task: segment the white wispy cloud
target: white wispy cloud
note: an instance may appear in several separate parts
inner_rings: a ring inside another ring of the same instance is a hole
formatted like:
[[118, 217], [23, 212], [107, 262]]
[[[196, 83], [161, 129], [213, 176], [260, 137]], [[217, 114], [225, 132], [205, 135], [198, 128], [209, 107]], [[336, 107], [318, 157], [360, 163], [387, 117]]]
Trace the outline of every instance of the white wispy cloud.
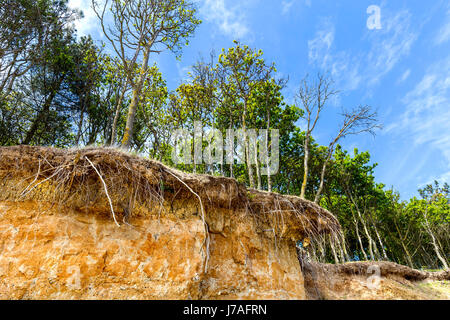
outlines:
[[447, 12], [446, 17], [446, 22], [439, 30], [435, 37], [435, 43], [436, 45], [440, 45], [449, 41], [450, 39], [450, 8]]
[[397, 81], [397, 83], [401, 83], [407, 80], [409, 77], [411, 73], [411, 69], [407, 69], [401, 76]]
[[383, 28], [377, 32], [369, 31], [369, 35], [371, 39], [372, 47], [368, 56], [368, 70], [370, 74], [369, 84], [377, 84], [384, 76], [390, 72], [399, 61], [410, 53], [413, 44], [417, 38], [418, 34], [412, 31], [411, 20], [411, 15], [408, 10], [403, 10], [394, 15], [390, 15], [388, 11], [385, 13], [383, 21]]
[[75, 28], [77, 29], [78, 35], [84, 36], [87, 35], [92, 34], [93, 31], [99, 31], [99, 23], [97, 17], [95, 13], [91, 7], [91, 0], [69, 0], [68, 4], [69, 8], [81, 10], [83, 13], [83, 18], [76, 21], [75, 24]]
[[399, 121], [395, 121], [388, 126], [387, 133], [403, 136], [412, 142], [411, 148], [423, 148], [423, 152], [431, 152], [436, 150], [441, 153], [448, 166], [442, 174], [434, 179], [443, 181], [450, 176], [450, 71], [450, 57], [431, 65], [422, 78], [411, 91], [406, 94], [402, 100], [406, 108]]
[[309, 51], [308, 54], [310, 62], [320, 65], [322, 67], [326, 67], [327, 64], [330, 63], [332, 58], [331, 47], [334, 41], [335, 35], [335, 30], [334, 26], [329, 19], [322, 21], [321, 26], [316, 33], [314, 38], [308, 41], [308, 47]]
[[343, 51], [338, 51], [334, 50], [334, 41], [336, 37], [335, 28], [330, 19], [324, 21], [320, 25], [313, 39], [308, 41], [309, 57], [309, 62], [326, 71], [330, 71], [333, 77], [339, 85], [342, 90], [354, 90], [358, 88], [362, 85], [372, 86], [377, 84], [396, 66], [399, 61], [410, 53], [413, 44], [417, 38], [417, 33], [411, 31], [411, 16], [406, 9], [393, 15], [385, 14], [383, 21], [383, 29], [374, 31], [368, 30], [367, 36], [370, 46], [370, 50], [357, 52]]
[[282, 10], [282, 14], [286, 14], [290, 11], [293, 4], [294, 4], [294, 0], [289, 1], [285, 1], [283, 0], [281, 4]]
[[445, 60], [437, 62], [427, 70], [421, 81], [417, 84], [413, 90], [406, 94], [403, 101], [406, 107], [406, 112], [404, 113], [400, 128], [406, 128], [412, 135], [416, 144], [428, 143], [441, 150], [445, 157], [450, 161], [450, 63], [450, 57]]
[[353, 90], [357, 88], [361, 80], [361, 76], [359, 74], [359, 61], [344, 51], [336, 52], [333, 51], [333, 45], [335, 38], [335, 28], [330, 19], [326, 19], [321, 22], [321, 26], [316, 33], [313, 39], [308, 41], [308, 51], [309, 62], [328, 72], [329, 71], [334, 80], [338, 82], [341, 89], [344, 90]]
[[245, 14], [239, 13], [239, 4], [233, 8], [230, 6], [228, 1], [222, 0], [204, 0], [203, 5], [200, 9], [201, 15], [209, 22], [215, 23], [218, 27], [221, 32], [228, 36], [235, 38], [242, 38], [248, 35], [250, 31], [246, 23]]

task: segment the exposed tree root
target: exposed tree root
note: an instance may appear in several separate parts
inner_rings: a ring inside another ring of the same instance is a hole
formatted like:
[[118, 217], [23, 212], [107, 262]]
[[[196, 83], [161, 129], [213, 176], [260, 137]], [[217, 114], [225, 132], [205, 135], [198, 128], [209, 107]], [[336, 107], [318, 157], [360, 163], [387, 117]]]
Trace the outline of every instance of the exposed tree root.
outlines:
[[[93, 168], [97, 174], [101, 181], [104, 187], [105, 193], [108, 199], [110, 206], [111, 211], [115, 224], [119, 227], [120, 227], [119, 223], [117, 221], [113, 206], [111, 199], [108, 192], [108, 189], [104, 180], [99, 172], [92, 162], [91, 162], [87, 156], [85, 156], [85, 158]], [[70, 180], [73, 181], [73, 180], [74, 179]]]

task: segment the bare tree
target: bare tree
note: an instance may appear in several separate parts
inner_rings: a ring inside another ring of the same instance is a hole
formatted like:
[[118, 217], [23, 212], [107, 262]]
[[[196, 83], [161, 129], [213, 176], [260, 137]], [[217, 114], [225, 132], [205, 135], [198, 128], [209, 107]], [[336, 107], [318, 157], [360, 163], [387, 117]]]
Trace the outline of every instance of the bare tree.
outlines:
[[314, 202], [318, 203], [323, 189], [325, 175], [328, 164], [334, 152], [337, 143], [342, 139], [350, 135], [355, 135], [363, 133], [369, 133], [375, 136], [375, 130], [381, 128], [381, 126], [377, 121], [377, 113], [371, 111], [371, 107], [367, 106], [360, 106], [349, 112], [343, 112], [344, 119], [337, 135], [329, 144], [326, 158], [322, 166], [320, 184], [316, 194]]
[[303, 107], [305, 112], [303, 117], [306, 121], [306, 128], [304, 146], [304, 173], [300, 197], [304, 199], [307, 185], [309, 166], [309, 146], [312, 133], [316, 127], [318, 121], [322, 112], [325, 107], [327, 102], [330, 98], [339, 92], [333, 89], [333, 80], [330, 78], [322, 74], [318, 74], [317, 79], [315, 83], [311, 83], [308, 78], [308, 74], [302, 81], [299, 90], [296, 96], [297, 104], [301, 104]]
[[[195, 18], [196, 8], [192, 1], [186, 0], [136, 0], [132, 1], [112, 0], [105, 0], [101, 7], [96, 0], [92, 0], [92, 6], [101, 23], [102, 30], [119, 58], [132, 88], [132, 98], [128, 110], [126, 126], [122, 142], [123, 147], [130, 148], [132, 139], [136, 112], [141, 91], [149, 69], [149, 58], [152, 53], [160, 53], [166, 49], [179, 53], [187, 38], [192, 35], [200, 21]], [[137, 62], [141, 66], [138, 74], [134, 75], [134, 67]]]

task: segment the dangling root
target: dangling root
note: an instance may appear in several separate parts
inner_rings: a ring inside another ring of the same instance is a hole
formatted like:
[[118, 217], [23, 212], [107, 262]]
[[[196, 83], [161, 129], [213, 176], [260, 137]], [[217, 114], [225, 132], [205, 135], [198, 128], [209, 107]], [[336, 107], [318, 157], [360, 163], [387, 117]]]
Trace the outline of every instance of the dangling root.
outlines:
[[202, 217], [202, 219], [205, 229], [205, 238], [202, 245], [202, 249], [204, 247], [206, 242], [206, 255], [204, 273], [207, 273], [209, 258], [210, 253], [209, 250], [210, 241], [209, 228], [205, 218], [205, 214], [203, 205], [201, 197], [190, 187], [176, 175], [169, 171], [166, 172], [168, 173], [174, 177], [180, 182], [192, 193], [199, 199]]
[[110, 206], [111, 212], [115, 223], [119, 228], [120, 226], [121, 225], [117, 222], [115, 214], [113, 207], [112, 201], [109, 195], [106, 184], [104, 180], [101, 175], [97, 169], [87, 156], [85, 156], [85, 158], [90, 164], [93, 168], [99, 177], [101, 181], [103, 184], [106, 196], [107, 196]]

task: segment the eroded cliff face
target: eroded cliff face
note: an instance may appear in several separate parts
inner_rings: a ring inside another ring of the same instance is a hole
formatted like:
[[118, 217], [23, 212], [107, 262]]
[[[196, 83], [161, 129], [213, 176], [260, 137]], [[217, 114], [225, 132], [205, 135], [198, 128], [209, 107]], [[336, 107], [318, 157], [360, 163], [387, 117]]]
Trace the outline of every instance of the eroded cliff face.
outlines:
[[[0, 148], [0, 299], [306, 299], [304, 281], [296, 253], [295, 242], [310, 234], [328, 231], [339, 224], [331, 214], [311, 203], [295, 198], [248, 190], [231, 179], [186, 175], [155, 162], [127, 155], [111, 149], [92, 149], [68, 151], [53, 149], [26, 147]], [[109, 191], [108, 198], [98, 175], [102, 176]], [[120, 227], [112, 220], [111, 204], [116, 219]], [[129, 199], [133, 200], [132, 213], [129, 204]]]
[[302, 276], [294, 247], [288, 241], [280, 241], [275, 249], [273, 240], [257, 234], [250, 222], [235, 223], [229, 214], [225, 222], [229, 226], [219, 234], [211, 234], [208, 271], [204, 274], [204, 256], [202, 252], [202, 244], [205, 237], [201, 219], [189, 212], [189, 208], [185, 208], [179, 215], [160, 217], [138, 217], [118, 228], [107, 214], [100, 214], [91, 210], [84, 212], [40, 202], [29, 201], [25, 202], [0, 202], [0, 299], [7, 299], [304, 299], [305, 295]]
[[[449, 272], [429, 273], [386, 262], [364, 262], [339, 265], [329, 265], [303, 261], [301, 270], [295, 247], [296, 241], [339, 229], [339, 224], [332, 214], [312, 203], [298, 198], [247, 189], [232, 179], [202, 175], [190, 175], [167, 167], [158, 162], [144, 159], [113, 149], [62, 150], [38, 147], [18, 147], [0, 148], [0, 299], [448, 299]], [[380, 286], [373, 290], [369, 284], [371, 266], [377, 266], [381, 273]]]

